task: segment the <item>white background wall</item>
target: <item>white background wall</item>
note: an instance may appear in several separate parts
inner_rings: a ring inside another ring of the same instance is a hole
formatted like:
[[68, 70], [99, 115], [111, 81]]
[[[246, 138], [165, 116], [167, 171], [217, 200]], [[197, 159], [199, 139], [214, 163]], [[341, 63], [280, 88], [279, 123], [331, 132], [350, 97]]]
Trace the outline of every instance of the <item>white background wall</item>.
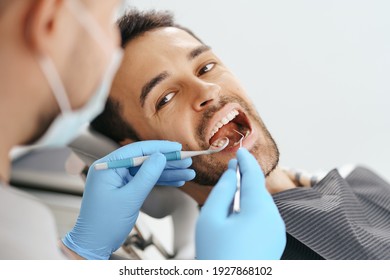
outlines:
[[130, 5], [143, 9], [153, 8], [170, 10], [174, 12], [179, 23], [190, 28], [212, 47], [215, 51], [240, 79], [252, 98], [259, 112], [278, 144], [281, 152], [281, 164], [313, 171], [325, 170], [349, 163], [359, 163], [370, 167], [390, 181], [390, 81], [390, 0], [293, 0], [256, 1], [252, 0], [231, 1], [223, 0], [129, 0]]

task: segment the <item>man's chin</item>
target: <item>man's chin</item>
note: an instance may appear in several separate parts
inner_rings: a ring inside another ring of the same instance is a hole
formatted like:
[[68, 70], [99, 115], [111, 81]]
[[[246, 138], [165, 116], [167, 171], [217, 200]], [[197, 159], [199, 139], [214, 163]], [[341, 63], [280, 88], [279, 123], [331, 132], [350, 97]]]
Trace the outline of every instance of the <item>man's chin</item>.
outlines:
[[[218, 182], [220, 178], [227, 169], [228, 161], [223, 160], [223, 162], [215, 160], [211, 161], [198, 160], [194, 159], [193, 166], [192, 166], [196, 171], [196, 176], [193, 181], [195, 183], [201, 186], [215, 186]], [[279, 152], [275, 144], [273, 151], [270, 155], [269, 153], [267, 158], [261, 157], [262, 154], [264, 154], [258, 146], [255, 146], [250, 152], [254, 155], [260, 166], [263, 172], [265, 177], [267, 177], [275, 170], [278, 165], [279, 161]]]
[[279, 162], [279, 158], [278, 157], [273, 165], [271, 165], [271, 166], [265, 173], [264, 171], [264, 176], [267, 177], [277, 168]]
[[210, 186], [214, 186], [217, 184], [220, 177], [220, 176], [217, 178], [212, 178], [202, 175], [198, 174], [200, 173], [198, 171], [196, 177], [192, 180], [193, 182], [200, 186], [208, 187]]
[[[215, 186], [218, 182], [223, 173], [226, 169], [225, 167], [223, 170], [214, 170], [214, 172], [204, 171], [199, 171], [201, 170], [195, 168], [196, 172], [196, 177], [192, 181], [201, 186]], [[213, 170], [213, 169], [209, 169], [212, 170]]]
[[227, 169], [229, 158], [222, 158], [224, 159], [219, 158], [217, 154], [212, 156], [206, 156], [194, 157], [193, 160], [192, 168], [196, 171], [196, 175], [192, 182], [202, 186], [213, 186], [217, 184], [219, 180], [222, 175]]

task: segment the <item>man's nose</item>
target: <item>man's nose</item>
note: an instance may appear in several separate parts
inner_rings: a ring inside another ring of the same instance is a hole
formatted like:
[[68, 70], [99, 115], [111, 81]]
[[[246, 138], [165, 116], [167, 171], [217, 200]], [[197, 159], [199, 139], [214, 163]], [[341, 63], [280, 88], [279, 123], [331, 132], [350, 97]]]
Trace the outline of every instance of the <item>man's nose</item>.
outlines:
[[200, 111], [204, 110], [211, 105], [215, 103], [218, 99], [219, 93], [220, 95], [221, 88], [218, 84], [201, 81], [196, 87], [196, 88], [193, 93], [194, 94], [194, 98], [192, 106], [195, 111]]

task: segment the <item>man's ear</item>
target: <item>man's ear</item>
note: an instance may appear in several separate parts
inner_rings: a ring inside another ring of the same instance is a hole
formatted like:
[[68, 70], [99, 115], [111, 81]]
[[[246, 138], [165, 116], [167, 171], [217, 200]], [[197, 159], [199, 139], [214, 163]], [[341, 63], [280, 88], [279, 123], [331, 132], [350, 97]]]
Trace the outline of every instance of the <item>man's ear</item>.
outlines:
[[119, 145], [122, 146], [123, 146], [134, 143], [134, 142], [138, 142], [136, 140], [128, 138], [126, 138], [126, 139], [119, 142]]
[[30, 2], [31, 3], [27, 13], [24, 28], [25, 36], [28, 46], [36, 52], [41, 53], [47, 53], [50, 45], [55, 37], [54, 35], [56, 30], [59, 19], [59, 15], [65, 7], [65, 0], [35, 0]]

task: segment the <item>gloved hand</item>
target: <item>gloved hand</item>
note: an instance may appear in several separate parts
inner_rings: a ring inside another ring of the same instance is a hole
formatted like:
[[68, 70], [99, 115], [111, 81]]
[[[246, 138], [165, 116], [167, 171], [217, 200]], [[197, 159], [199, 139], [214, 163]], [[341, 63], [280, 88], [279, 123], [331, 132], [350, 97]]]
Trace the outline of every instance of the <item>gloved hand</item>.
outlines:
[[181, 150], [181, 144], [167, 141], [142, 141], [122, 147], [103, 158], [95, 162], [96, 163], [138, 156], [151, 155], [149, 159], [144, 162], [133, 178], [128, 168], [109, 169], [96, 171], [92, 165], [89, 170], [84, 191], [80, 213], [75, 226], [62, 240], [67, 247], [81, 256], [88, 259], [108, 259], [112, 253], [118, 249], [125, 240], [135, 223], [142, 205], [147, 196], [156, 183], [163, 185], [182, 186], [185, 181], [192, 180], [195, 176], [195, 172], [188, 168], [192, 163], [192, 159], [173, 161], [166, 165], [166, 159], [161, 153]]
[[237, 158], [240, 166], [241, 176], [241, 211], [237, 213], [231, 213], [232, 203], [236, 189], [236, 160], [230, 160], [228, 169], [213, 189], [200, 212], [196, 227], [196, 259], [280, 259], [284, 250], [286, 242], [285, 225], [271, 196], [266, 189], [264, 177], [259, 165], [254, 157], [245, 148], [240, 148], [237, 153]]

